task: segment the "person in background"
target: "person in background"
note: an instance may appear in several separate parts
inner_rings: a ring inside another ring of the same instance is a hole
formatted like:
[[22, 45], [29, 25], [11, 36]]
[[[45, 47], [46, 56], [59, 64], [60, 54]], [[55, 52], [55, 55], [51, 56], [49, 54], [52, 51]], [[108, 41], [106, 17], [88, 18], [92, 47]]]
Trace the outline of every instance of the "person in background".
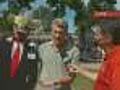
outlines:
[[94, 90], [120, 90], [120, 36], [119, 38], [120, 34], [120, 23], [118, 22], [104, 22], [100, 24], [93, 27], [92, 30], [94, 38], [94, 39], [98, 45], [100, 45], [105, 51], [105, 53], [104, 60], [100, 69], [98, 73], [97, 79], [96, 81]]
[[[69, 42], [68, 37], [68, 28], [67, 24], [64, 20], [60, 18], [55, 18], [57, 19], [53, 20], [51, 27], [52, 31], [52, 40], [49, 42], [47, 42], [39, 46], [38, 51], [39, 60], [42, 61], [42, 69], [38, 68], [38, 71], [39, 73], [36, 86], [34, 90], [71, 90], [71, 89], [70, 85], [74, 77], [74, 71], [71, 67], [70, 64], [73, 63], [78, 63], [79, 57], [79, 51], [73, 44]], [[38, 65], [39, 67], [39, 64]]]
[[11, 37], [7, 38], [4, 39], [3, 44], [4, 47], [2, 49], [3, 60], [1, 62], [1, 68], [2, 68], [1, 72], [2, 72], [0, 77], [2, 77], [1, 90], [26, 90], [26, 82], [28, 63], [27, 58], [26, 41], [28, 34], [27, 27], [23, 25], [14, 24], [13, 27], [13, 33]]

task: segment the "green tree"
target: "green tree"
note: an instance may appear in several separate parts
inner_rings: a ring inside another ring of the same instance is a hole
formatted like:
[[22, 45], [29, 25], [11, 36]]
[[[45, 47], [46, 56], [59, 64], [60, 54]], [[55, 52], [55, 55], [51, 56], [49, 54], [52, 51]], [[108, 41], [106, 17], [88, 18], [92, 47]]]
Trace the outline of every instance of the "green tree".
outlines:
[[63, 17], [65, 13], [65, 4], [66, 6], [65, 1], [67, 0], [47, 0], [47, 4], [51, 7], [56, 8], [56, 11], [55, 9], [53, 13], [54, 17]]
[[14, 15], [18, 14], [23, 8], [31, 9], [30, 8], [30, 3], [34, 1], [35, 0], [0, 0], [0, 3], [8, 2], [8, 9], [6, 10], [1, 12], [3, 15], [3, 17], [0, 17], [0, 30], [1, 28], [2, 32], [7, 33], [11, 32], [13, 23], [14, 21]]
[[0, 3], [3, 2], [7, 1], [5, 0], [0, 0]]
[[88, 4], [88, 7], [89, 11], [96, 10], [102, 11], [105, 10], [115, 10], [114, 4], [116, 3], [116, 0], [90, 0]]
[[[55, 16], [57, 16], [62, 15], [63, 17], [64, 13], [65, 6], [67, 6], [74, 10], [76, 13], [75, 21], [77, 26], [82, 29], [84, 29], [81, 27], [86, 27], [87, 22], [89, 27], [92, 23], [91, 20], [92, 20], [91, 15], [94, 9], [95, 10], [115, 10], [114, 4], [116, 3], [116, 0], [89, 0], [88, 6], [85, 6], [84, 2], [82, 1], [84, 0], [47, 0], [47, 3], [52, 7], [57, 7], [56, 13], [59, 14]], [[60, 9], [61, 7], [61, 11]]]
[[116, 0], [90, 0], [87, 7], [87, 10], [89, 14], [90, 22], [93, 23], [98, 23], [96, 22], [101, 21], [99, 20], [93, 19], [92, 16], [94, 11], [102, 11], [111, 10], [109, 11], [113, 10], [112, 11], [116, 10], [115, 6], [114, 5], [116, 4]]
[[30, 3], [34, 1], [35, 0], [9, 0], [8, 3], [8, 12], [16, 14], [18, 14], [20, 10], [24, 8], [31, 9]]
[[[54, 8], [47, 7], [41, 6], [32, 13], [34, 13], [33, 17], [34, 19], [38, 19], [40, 21], [39, 25], [40, 24], [38, 28], [38, 30], [39, 28], [38, 33], [40, 29], [41, 29], [43, 29], [41, 30], [45, 32], [50, 31], [51, 24], [51, 20], [52, 21], [54, 17], [53, 12], [54, 12]], [[43, 28], [41, 28], [41, 27], [42, 27]]]
[[55, 13], [55, 17], [59, 17], [57, 16], [61, 17], [65, 15], [65, 7], [67, 6], [74, 10], [76, 13], [76, 17], [75, 21], [77, 26], [79, 26], [83, 25], [84, 21], [86, 17], [86, 13], [85, 8], [83, 1], [79, 0], [47, 0], [47, 3], [52, 7], [56, 7], [57, 8], [55, 12], [53, 13]]

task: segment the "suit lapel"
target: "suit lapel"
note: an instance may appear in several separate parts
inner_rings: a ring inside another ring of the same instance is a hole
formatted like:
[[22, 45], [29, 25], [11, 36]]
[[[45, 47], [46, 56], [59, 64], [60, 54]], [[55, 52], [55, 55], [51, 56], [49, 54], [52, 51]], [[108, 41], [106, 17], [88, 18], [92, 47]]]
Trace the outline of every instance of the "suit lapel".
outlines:
[[[12, 48], [12, 44], [14, 44], [10, 41], [6, 41], [5, 39], [5, 43], [4, 48], [5, 46], [4, 51], [4, 56], [5, 54], [4, 58], [5, 57], [3, 64], [3, 65], [5, 69], [4, 72], [6, 73], [4, 75], [8, 76], [9, 78], [10, 70], [11, 56]], [[27, 59], [27, 51], [25, 47], [23, 49], [23, 53], [21, 57], [21, 62], [20, 60], [19, 66], [17, 72], [17, 77], [18, 77], [23, 74], [25, 74], [23, 72], [25, 68]]]

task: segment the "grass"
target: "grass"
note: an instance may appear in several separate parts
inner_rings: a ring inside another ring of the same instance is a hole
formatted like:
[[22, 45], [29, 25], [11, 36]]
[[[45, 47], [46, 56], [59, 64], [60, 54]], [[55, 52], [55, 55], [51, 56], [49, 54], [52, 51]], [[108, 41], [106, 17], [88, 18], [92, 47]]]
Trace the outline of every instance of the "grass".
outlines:
[[91, 80], [81, 75], [78, 75], [74, 81], [73, 84], [73, 90], [93, 90], [94, 82]]

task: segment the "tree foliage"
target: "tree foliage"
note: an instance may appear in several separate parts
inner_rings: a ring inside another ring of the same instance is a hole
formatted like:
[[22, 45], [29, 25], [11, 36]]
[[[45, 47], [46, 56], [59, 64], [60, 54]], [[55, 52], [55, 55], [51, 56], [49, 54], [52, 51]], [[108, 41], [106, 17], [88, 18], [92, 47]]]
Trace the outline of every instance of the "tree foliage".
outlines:
[[3, 2], [7, 1], [5, 0], [0, 0], [0, 3]]
[[3, 17], [0, 17], [0, 31], [1, 29], [4, 34], [10, 32], [11, 32], [13, 23], [14, 21], [14, 15], [18, 14], [23, 8], [31, 9], [30, 8], [30, 3], [35, 0], [0, 0], [0, 3], [8, 2], [8, 9], [4, 11], [0, 12], [3, 14]]
[[53, 10], [54, 17], [63, 17], [65, 13], [65, 1], [67, 0], [47, 0], [47, 4], [51, 7], [55, 8], [54, 12]]
[[[90, 0], [87, 7], [84, 3], [83, 0], [47, 0], [47, 3], [52, 7], [57, 7], [58, 9], [57, 5], [59, 5], [59, 8], [65, 9], [65, 6], [68, 6], [76, 12], [76, 16], [75, 19], [76, 25], [81, 26], [79, 27], [83, 26], [87, 26], [84, 24], [89, 23], [87, 22], [91, 20], [91, 14], [93, 10], [115, 10], [114, 4], [116, 3], [116, 0]], [[57, 8], [56, 12], [57, 11], [56, 13], [58, 14], [63, 13], [62, 15], [64, 15], [64, 10], [60, 10], [60, 12]]]
[[34, 1], [35, 0], [9, 0], [8, 3], [8, 10], [11, 14], [12, 13], [18, 14], [20, 10], [24, 8], [31, 9], [30, 3]]
[[[51, 21], [53, 20], [54, 16], [51, 8], [42, 6], [41, 6], [32, 13], [34, 13], [33, 18], [38, 19], [40, 22], [42, 26], [42, 29], [44, 29], [44, 31], [50, 31], [51, 25]], [[39, 30], [41, 26], [39, 24]]]

